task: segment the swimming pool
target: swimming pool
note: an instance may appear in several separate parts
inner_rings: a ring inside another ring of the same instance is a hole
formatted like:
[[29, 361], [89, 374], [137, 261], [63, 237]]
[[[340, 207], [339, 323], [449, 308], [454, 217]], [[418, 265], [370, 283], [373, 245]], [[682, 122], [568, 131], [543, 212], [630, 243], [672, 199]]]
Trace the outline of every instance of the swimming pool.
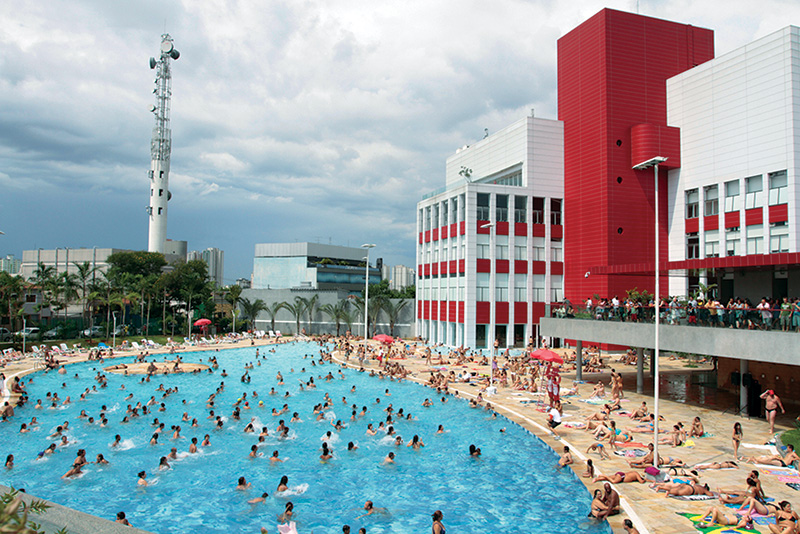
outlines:
[[[14, 422], [0, 427], [2, 457], [13, 452], [16, 466], [0, 475], [3, 484], [26, 488], [31, 494], [111, 520], [122, 509], [135, 527], [160, 533], [205, 532], [257, 532], [263, 526], [275, 533], [278, 515], [290, 499], [294, 504], [298, 532], [339, 533], [343, 524], [366, 528], [368, 533], [415, 533], [429, 530], [431, 512], [441, 508], [448, 532], [611, 532], [606, 524], [599, 525], [586, 518], [591, 497], [571, 470], [556, 470], [557, 454], [523, 428], [451, 397], [445, 404], [430, 389], [414, 384], [383, 380], [348, 369], [341, 380], [337, 365], [311, 366], [319, 347], [311, 344], [281, 345], [273, 355], [261, 346], [262, 364], [250, 371], [251, 383], [240, 383], [245, 362], [256, 362], [254, 348], [182, 354], [185, 362], [199, 362], [216, 355], [221, 366], [214, 374], [157, 376], [149, 383], [140, 383], [142, 377], [108, 374], [108, 387], [79, 400], [82, 391], [95, 385], [96, 361], [68, 366], [66, 375], [37, 373], [28, 388], [31, 402], [17, 412]], [[395, 419], [395, 429], [407, 443], [416, 433], [426, 445], [420, 450], [395, 445], [385, 436], [367, 436], [366, 425], [386, 420], [388, 404], [413, 414], [413, 421]], [[101, 452], [111, 464], [105, 466], [89, 465], [84, 476], [61, 481], [81, 447], [91, 462]], [[46, 437], [67, 419], [70, 423], [68, 435], [72, 443], [41, 460], [36, 455], [54, 441]], [[121, 424], [128, 404], [146, 403], [153, 394], [166, 408]], [[349, 425], [338, 433], [328, 420], [315, 421], [312, 407], [323, 402], [326, 391], [333, 401], [333, 417]], [[259, 435], [242, 433], [252, 416], [258, 429], [267, 425], [270, 434], [259, 448], [265, 456], [253, 459], [248, 456]], [[72, 396], [72, 404], [56, 409], [34, 409], [35, 402], [49, 392]], [[222, 430], [217, 430], [204, 403], [224, 379], [226, 389], [216, 397], [215, 413], [227, 419]], [[332, 461], [320, 462], [321, 438], [330, 430], [334, 433]], [[174, 445], [182, 456], [168, 471], [158, 471], [159, 457], [166, 456]], [[82, 410], [97, 419], [104, 404], [110, 424], [103, 428], [77, 417]], [[246, 392], [252, 409], [243, 409], [240, 422], [230, 419], [234, 404]], [[368, 499], [389, 513], [355, 519]], [[201, 441], [209, 433], [212, 444], [193, 455], [187, 454], [192, 436]], [[149, 445], [155, 417], [167, 425], [157, 445]], [[279, 419], [285, 419], [292, 439], [280, 440], [274, 435]], [[20, 424], [36, 416], [40, 423], [33, 432], [18, 434]], [[282, 474], [289, 477], [290, 495], [274, 495]], [[244, 476], [254, 485], [249, 491], [235, 491], [237, 477]], [[351, 422], [351, 404], [367, 408], [367, 415]], [[164, 400], [155, 389], [161, 384], [180, 390]], [[145, 469], [150, 487], [138, 487], [136, 473]], [[482, 458], [470, 458], [467, 447], [473, 443], [482, 448]], [[299, 385], [313, 376], [318, 389], [301, 391]], [[180, 420], [184, 411], [199, 421], [197, 429]], [[252, 505], [246, 502], [266, 491], [270, 495], [264, 503]], [[271, 411], [288, 403], [289, 413], [273, 418]], [[395, 465], [381, 465], [389, 451], [396, 453]], [[273, 464], [268, 458], [275, 449], [286, 462]], [[172, 440], [171, 425], [181, 425], [181, 439]], [[121, 447], [110, 448], [116, 433], [122, 435]], [[277, 386], [276, 374], [281, 371], [286, 385]], [[299, 412], [302, 422], [290, 422], [292, 412]], [[434, 406], [422, 408], [424, 398], [432, 398]], [[346, 449], [351, 440], [359, 447], [354, 452]], [[435, 433], [441, 423], [447, 432]], [[330, 371], [335, 379], [323, 380]], [[252, 403], [253, 390], [260, 395]], [[231, 375], [221, 378], [223, 368]], [[273, 386], [279, 394], [268, 395]]]

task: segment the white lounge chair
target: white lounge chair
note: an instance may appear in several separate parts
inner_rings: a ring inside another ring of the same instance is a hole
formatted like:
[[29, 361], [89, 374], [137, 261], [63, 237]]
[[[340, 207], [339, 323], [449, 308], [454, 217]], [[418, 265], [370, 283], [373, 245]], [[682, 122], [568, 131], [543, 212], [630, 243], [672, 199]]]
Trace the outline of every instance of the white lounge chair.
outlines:
[[278, 338], [282, 337], [282, 333], [279, 331], [275, 331], [276, 337]]
[[138, 342], [133, 341], [132, 340], [131, 345], [135, 351], [141, 351], [142, 349], [142, 348], [138, 343]]

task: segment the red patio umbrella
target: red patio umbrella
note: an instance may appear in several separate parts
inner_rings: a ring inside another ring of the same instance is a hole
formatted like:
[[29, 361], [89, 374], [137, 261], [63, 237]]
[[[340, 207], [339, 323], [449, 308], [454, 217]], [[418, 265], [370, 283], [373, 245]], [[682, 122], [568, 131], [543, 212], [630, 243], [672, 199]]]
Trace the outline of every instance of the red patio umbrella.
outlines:
[[211, 320], [204, 318], [202, 318], [194, 322], [194, 326], [207, 326], [211, 324], [212, 322]]
[[532, 358], [556, 363], [563, 364], [564, 362], [563, 358], [558, 354], [551, 350], [542, 348], [535, 351], [530, 354]]
[[383, 343], [390, 344], [394, 341], [392, 337], [388, 335], [382, 334], [378, 334], [373, 337], [373, 339], [379, 341]]

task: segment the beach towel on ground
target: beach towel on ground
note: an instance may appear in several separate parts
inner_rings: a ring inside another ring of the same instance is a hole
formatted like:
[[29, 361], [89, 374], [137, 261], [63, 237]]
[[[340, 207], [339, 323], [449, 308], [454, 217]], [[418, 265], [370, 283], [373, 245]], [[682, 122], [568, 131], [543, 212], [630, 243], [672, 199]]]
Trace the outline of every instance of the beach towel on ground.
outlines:
[[677, 514], [690, 520], [697, 531], [706, 534], [721, 534], [746, 533], [757, 534], [759, 530], [740, 528], [734, 528], [733, 526], [713, 525], [706, 528], [702, 528], [697, 524], [703, 522], [704, 517], [700, 514], [681, 512], [676, 512]]
[[787, 486], [797, 491], [800, 491], [800, 483], [786, 483]]
[[640, 442], [616, 442], [616, 445], [620, 447], [629, 448], [646, 448], [646, 445]]
[[618, 456], [629, 458], [643, 457], [647, 455], [647, 450], [641, 449], [631, 449], [624, 451], [615, 451], [614, 454]]
[[753, 464], [760, 469], [766, 474], [773, 475], [794, 476], [799, 475], [798, 471], [791, 468], [785, 467], [780, 467], [771, 465], [763, 464]]
[[595, 405], [601, 405], [606, 404], [610, 401], [607, 399], [593, 398], [590, 398], [586, 399], [577, 399], [581, 402], [582, 402]]
[[716, 496], [706, 495], [689, 495], [685, 496], [670, 496], [678, 500], [690, 501], [694, 501], [711, 500], [717, 498]]
[[566, 422], [562, 424], [564, 425], [562, 426], [569, 428], [574, 428], [578, 429], [587, 427], [586, 423], [578, 422]]
[[779, 476], [777, 477], [780, 482], [787, 483], [800, 483], [800, 476]]

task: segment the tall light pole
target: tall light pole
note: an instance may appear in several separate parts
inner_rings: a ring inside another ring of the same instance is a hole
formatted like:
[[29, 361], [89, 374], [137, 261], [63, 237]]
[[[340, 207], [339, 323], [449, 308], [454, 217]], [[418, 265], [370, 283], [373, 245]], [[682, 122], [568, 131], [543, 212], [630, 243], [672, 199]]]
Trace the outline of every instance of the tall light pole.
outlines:
[[364, 317], [365, 339], [365, 349], [367, 344], [368, 336], [368, 313], [369, 291], [369, 253], [370, 249], [375, 247], [375, 244], [362, 244], [361, 247], [366, 249], [367, 255], [365, 259], [366, 260], [365, 269], [365, 306]]
[[493, 372], [495, 352], [495, 314], [496, 298], [495, 259], [496, 253], [494, 239], [496, 225], [495, 221], [481, 225], [481, 228], [488, 228], [490, 231], [490, 311], [489, 337], [488, 342], [490, 349], [490, 386], [493, 386]]
[[654, 270], [655, 278], [655, 296], [654, 300], [655, 306], [654, 359], [653, 367], [654, 375], [654, 411], [653, 444], [654, 448], [653, 465], [658, 468], [659, 462], [658, 446], [659, 436], [659, 354], [660, 299], [659, 236], [659, 199], [658, 166], [667, 160], [667, 157], [657, 156], [633, 166], [633, 170], [643, 170], [654, 167], [654, 189], [655, 199], [654, 220], [655, 266]]
[[117, 322], [117, 311], [113, 312], [113, 323], [114, 327], [112, 333], [112, 348], [115, 348], [116, 328]]

